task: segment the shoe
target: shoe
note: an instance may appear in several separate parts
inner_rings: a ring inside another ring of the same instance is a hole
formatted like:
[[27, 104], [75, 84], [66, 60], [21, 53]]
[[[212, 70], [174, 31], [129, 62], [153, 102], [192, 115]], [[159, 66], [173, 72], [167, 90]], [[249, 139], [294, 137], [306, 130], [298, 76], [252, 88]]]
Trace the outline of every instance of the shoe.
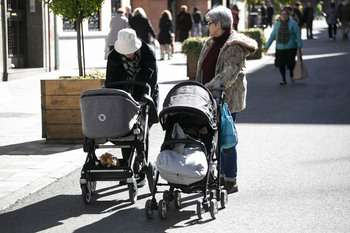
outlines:
[[224, 184], [224, 188], [227, 192], [227, 194], [235, 193], [238, 192], [238, 186], [236, 180], [234, 181], [226, 181], [225, 186]]
[[281, 83], [280, 81], [280, 85], [286, 85], [288, 83], [286, 81], [282, 81]]
[[291, 83], [295, 83], [295, 79], [294, 81], [293, 77], [290, 78]]

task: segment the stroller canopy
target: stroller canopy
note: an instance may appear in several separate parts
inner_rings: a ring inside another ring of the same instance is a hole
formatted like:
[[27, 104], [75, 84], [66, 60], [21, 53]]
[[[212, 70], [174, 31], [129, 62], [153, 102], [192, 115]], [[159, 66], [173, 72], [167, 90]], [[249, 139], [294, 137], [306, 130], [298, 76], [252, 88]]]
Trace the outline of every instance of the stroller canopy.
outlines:
[[159, 115], [162, 126], [166, 129], [168, 115], [174, 115], [178, 113], [183, 114], [196, 114], [204, 118], [210, 127], [215, 130], [217, 129], [217, 110], [216, 103], [210, 91], [200, 83], [192, 81], [186, 81], [178, 84], [173, 87], [169, 92], [164, 101], [163, 105], [163, 109]]
[[121, 137], [127, 134], [133, 127], [137, 120], [141, 106], [130, 94], [122, 90], [103, 88], [95, 89], [86, 90], [81, 93], [80, 102], [82, 121], [82, 130], [84, 135], [92, 139], [112, 139]]

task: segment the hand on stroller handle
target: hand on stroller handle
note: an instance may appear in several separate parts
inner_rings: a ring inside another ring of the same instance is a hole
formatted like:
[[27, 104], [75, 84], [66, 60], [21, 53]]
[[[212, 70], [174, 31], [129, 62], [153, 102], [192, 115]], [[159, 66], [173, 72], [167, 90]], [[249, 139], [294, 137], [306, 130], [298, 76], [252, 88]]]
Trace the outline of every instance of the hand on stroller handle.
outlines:
[[115, 82], [105, 83], [104, 87], [105, 86], [107, 88], [116, 88], [124, 86], [124, 85], [144, 87], [146, 90], [147, 88], [147, 93], [150, 97], [151, 95], [151, 88], [149, 84], [145, 82], [135, 81], [119, 81]]

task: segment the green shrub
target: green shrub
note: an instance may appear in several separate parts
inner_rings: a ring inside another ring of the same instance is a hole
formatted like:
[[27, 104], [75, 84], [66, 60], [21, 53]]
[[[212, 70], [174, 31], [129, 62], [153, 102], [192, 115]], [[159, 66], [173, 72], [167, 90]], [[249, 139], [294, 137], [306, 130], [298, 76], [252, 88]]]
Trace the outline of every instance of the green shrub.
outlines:
[[188, 56], [193, 56], [197, 59], [198, 59], [203, 46], [208, 37], [202, 37], [204, 38], [196, 37], [191, 37], [187, 39], [182, 43], [182, 53], [185, 53], [187, 57]]
[[58, 78], [61, 79], [104, 79], [106, 78], [106, 74], [99, 71], [100, 70], [92, 69], [87, 75], [83, 76], [62, 76]]
[[247, 57], [247, 59], [260, 59], [262, 56], [264, 49], [264, 47], [266, 43], [266, 39], [264, 35], [264, 31], [262, 29], [258, 28], [252, 28], [242, 32], [242, 33], [251, 38], [257, 41], [258, 45], [258, 48], [256, 52]]

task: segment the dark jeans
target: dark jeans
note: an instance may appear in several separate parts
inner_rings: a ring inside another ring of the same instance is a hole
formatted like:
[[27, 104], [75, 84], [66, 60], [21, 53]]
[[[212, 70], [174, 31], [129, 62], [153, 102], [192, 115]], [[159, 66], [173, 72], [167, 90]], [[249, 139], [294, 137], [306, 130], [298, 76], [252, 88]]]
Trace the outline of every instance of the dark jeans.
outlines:
[[[331, 38], [335, 37], [337, 32], [337, 28], [336, 24], [328, 24], [328, 30], [329, 38]], [[334, 37], [333, 35], [334, 33]]]
[[[221, 152], [221, 173], [224, 174], [225, 180], [228, 181], [234, 181], [237, 175], [237, 155], [236, 146], [235, 146], [228, 149], [223, 149]], [[234, 121], [236, 124], [236, 119], [237, 113], [233, 113], [231, 114]]]
[[312, 34], [313, 27], [313, 23], [311, 22], [307, 22], [306, 26], [307, 34], [307, 39], [313, 39], [313, 32]]

